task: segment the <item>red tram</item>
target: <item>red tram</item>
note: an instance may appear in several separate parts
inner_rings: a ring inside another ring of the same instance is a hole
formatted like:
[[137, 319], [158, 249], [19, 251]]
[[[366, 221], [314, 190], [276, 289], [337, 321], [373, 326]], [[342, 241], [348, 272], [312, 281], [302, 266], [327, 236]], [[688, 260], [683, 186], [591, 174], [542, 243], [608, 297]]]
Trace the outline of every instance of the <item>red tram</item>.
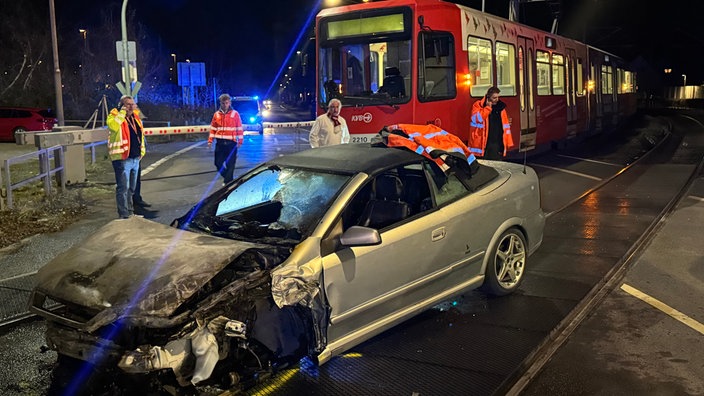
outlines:
[[398, 123], [435, 124], [467, 141], [471, 106], [493, 85], [499, 87], [511, 121], [515, 152], [544, 148], [561, 141], [611, 128], [636, 111], [635, 74], [627, 69], [623, 59], [582, 43], [460, 5], [438, 0], [389, 0], [321, 10], [316, 19], [318, 114], [322, 113], [327, 102], [335, 96], [343, 103], [341, 114], [347, 121], [354, 142], [367, 142], [384, 126]]

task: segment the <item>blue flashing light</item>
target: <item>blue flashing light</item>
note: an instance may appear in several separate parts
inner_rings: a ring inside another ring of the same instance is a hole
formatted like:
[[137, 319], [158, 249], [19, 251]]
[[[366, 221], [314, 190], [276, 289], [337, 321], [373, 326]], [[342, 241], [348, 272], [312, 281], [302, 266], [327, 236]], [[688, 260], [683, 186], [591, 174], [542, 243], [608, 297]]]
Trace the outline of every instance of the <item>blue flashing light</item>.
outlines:
[[254, 99], [255, 100], [259, 100], [259, 96], [256, 96], [255, 94]]
[[250, 117], [249, 119], [250, 123], [254, 123], [256, 121], [256, 117]]

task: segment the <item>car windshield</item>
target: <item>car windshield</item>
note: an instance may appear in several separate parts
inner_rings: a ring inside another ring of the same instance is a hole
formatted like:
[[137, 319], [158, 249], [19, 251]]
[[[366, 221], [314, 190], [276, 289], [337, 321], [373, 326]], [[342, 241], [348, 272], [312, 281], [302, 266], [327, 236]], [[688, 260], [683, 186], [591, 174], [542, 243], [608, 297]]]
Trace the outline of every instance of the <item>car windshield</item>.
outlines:
[[351, 176], [304, 169], [271, 166], [257, 169], [235, 184], [234, 188], [212, 196], [188, 215], [183, 227], [227, 238], [268, 243], [281, 243], [285, 239], [297, 244], [313, 231], [332, 202]]
[[258, 105], [257, 101], [253, 100], [234, 100], [231, 102], [231, 106], [240, 113], [250, 115], [256, 115], [259, 111]]
[[[347, 105], [375, 105], [393, 103], [403, 103], [408, 101], [410, 90], [410, 62], [411, 44], [410, 40], [400, 40], [392, 42], [376, 42], [374, 37], [370, 35], [367, 42], [333, 46], [320, 49], [320, 75], [319, 86], [322, 87], [320, 98], [323, 103], [327, 103], [331, 98], [339, 98]], [[388, 48], [393, 48], [394, 57], [387, 54]]]

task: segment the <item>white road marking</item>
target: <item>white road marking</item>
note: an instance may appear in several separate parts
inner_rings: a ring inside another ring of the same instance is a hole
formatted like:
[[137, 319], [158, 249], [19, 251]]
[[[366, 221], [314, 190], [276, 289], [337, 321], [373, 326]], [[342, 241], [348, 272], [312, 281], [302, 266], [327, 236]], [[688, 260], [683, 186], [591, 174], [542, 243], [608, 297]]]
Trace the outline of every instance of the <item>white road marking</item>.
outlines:
[[643, 301], [668, 315], [704, 335], [704, 324], [701, 323], [691, 318], [685, 314], [650, 296], [624, 283], [620, 288], [627, 293]]
[[602, 179], [597, 177], [578, 172], [573, 171], [565, 169], [553, 167], [550, 166], [531, 163], [530, 166], [535, 167], [540, 167], [553, 170], [560, 172], [566, 173], [582, 177], [587, 178], [598, 181], [601, 181]]
[[194, 144], [178, 151], [172, 154], [162, 158], [155, 162], [147, 168], [142, 170], [141, 174], [143, 176], [155, 169], [160, 165], [169, 160], [179, 155], [189, 151], [207, 142], [203, 141]]
[[556, 156], [560, 157], [579, 160], [580, 161], [589, 162], [606, 165], [618, 167], [622, 167], [622, 165], [603, 161], [593, 160], [585, 158], [578, 157], [566, 155], [558, 155]]

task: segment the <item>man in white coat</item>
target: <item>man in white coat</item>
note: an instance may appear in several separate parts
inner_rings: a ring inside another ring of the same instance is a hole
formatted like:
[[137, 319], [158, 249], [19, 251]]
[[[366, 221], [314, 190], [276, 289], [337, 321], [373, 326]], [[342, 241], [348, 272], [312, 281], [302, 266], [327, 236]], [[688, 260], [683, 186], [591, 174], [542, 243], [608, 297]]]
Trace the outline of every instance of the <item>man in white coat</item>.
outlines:
[[331, 99], [328, 105], [327, 113], [317, 117], [310, 131], [309, 140], [310, 144], [313, 148], [331, 145], [342, 144], [346, 144], [350, 142], [350, 134], [345, 120], [339, 115], [341, 107], [341, 103], [339, 99]]

